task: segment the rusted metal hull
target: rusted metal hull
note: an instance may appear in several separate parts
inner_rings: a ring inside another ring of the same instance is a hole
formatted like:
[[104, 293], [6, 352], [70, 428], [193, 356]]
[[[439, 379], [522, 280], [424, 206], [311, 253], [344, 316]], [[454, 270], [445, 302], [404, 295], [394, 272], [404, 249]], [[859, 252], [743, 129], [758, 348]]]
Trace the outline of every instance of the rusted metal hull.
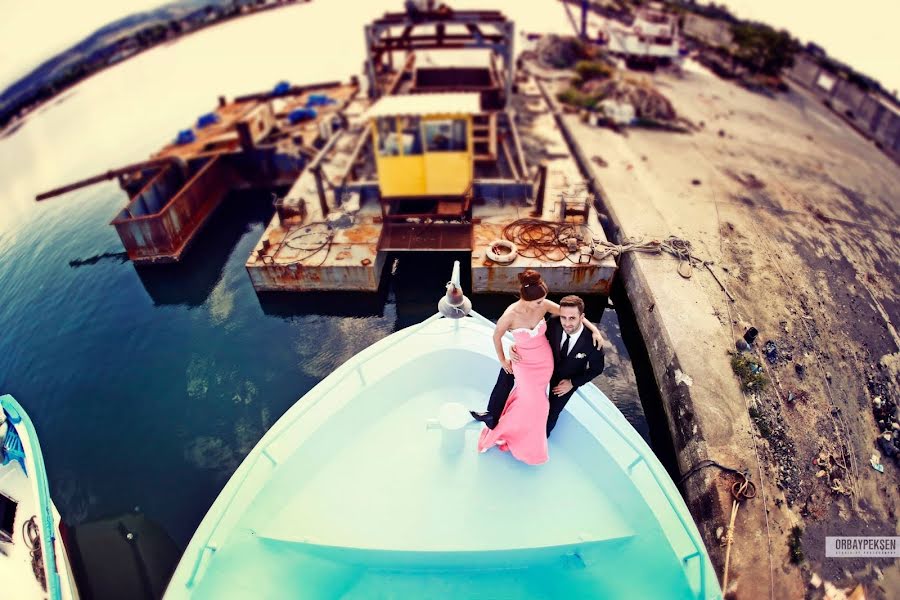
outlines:
[[352, 265], [306, 266], [302, 263], [282, 264], [263, 264], [247, 265], [247, 271], [254, 287], [259, 292], [289, 291], [295, 292], [340, 291], [353, 291], [374, 292], [378, 290], [385, 261], [385, 253], [378, 253], [374, 260], [367, 265], [358, 264]]
[[[613, 278], [616, 271], [615, 267], [600, 265], [573, 265], [568, 266], [550, 265], [541, 266], [529, 265], [527, 266], [539, 272], [553, 294], [561, 294], [609, 295]], [[479, 264], [473, 264], [472, 271], [473, 293], [517, 293], [520, 287], [517, 276], [525, 268], [516, 266], [485, 265], [479, 260]]]
[[379, 251], [472, 251], [472, 224], [425, 224], [385, 223], [378, 244]]
[[[168, 144], [147, 161], [115, 169], [38, 195], [40, 200], [118, 176], [121, 188], [129, 194], [129, 203], [112, 221], [130, 259], [136, 263], [159, 263], [178, 262], [194, 237], [232, 189], [271, 188], [289, 185], [296, 180], [308, 158], [310, 145], [330, 129], [334, 118], [359, 92], [358, 82], [353, 80], [348, 84], [333, 82], [293, 88], [280, 95], [270, 92], [250, 95], [227, 103], [223, 97], [214, 112], [203, 117], [212, 117], [212, 123], [199, 124], [191, 130], [192, 140]], [[314, 100], [311, 92], [328, 92], [316, 99], [316, 112], [311, 119], [292, 119], [292, 112]]]
[[166, 204], [158, 206], [171, 191], [178, 179], [169, 167], [163, 170], [148, 182], [111, 224], [115, 227], [131, 261], [138, 263], [177, 262], [196, 232], [202, 227], [221, 202], [232, 186], [232, 170], [223, 156], [216, 156], [203, 165]]

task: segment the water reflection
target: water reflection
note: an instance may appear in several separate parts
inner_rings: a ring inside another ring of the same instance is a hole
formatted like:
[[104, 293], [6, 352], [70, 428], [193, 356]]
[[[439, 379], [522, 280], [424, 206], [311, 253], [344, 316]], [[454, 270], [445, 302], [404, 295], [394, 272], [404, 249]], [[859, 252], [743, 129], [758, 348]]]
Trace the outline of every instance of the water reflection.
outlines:
[[228, 302], [224, 291], [219, 290], [217, 298], [213, 293], [222, 278], [224, 268], [242, 237], [255, 228], [264, 227], [271, 219], [274, 213], [270, 194], [265, 191], [233, 192], [226, 197], [194, 240], [178, 264], [134, 265], [134, 269], [145, 289], [155, 305], [182, 305], [190, 307], [201, 306], [213, 297], [213, 313], [218, 309], [220, 320], [230, 314], [230, 310], [222, 304]]
[[265, 314], [291, 321], [303, 316], [314, 315], [341, 317], [384, 317], [387, 300], [386, 286], [382, 285], [378, 292], [324, 292], [312, 294], [303, 294], [280, 292], [262, 292], [258, 294], [259, 304]]
[[69, 266], [73, 268], [79, 268], [94, 265], [103, 260], [108, 260], [113, 262], [123, 263], [129, 261], [127, 252], [103, 252], [105, 253], [98, 254], [82, 259], [73, 259], [69, 261]]

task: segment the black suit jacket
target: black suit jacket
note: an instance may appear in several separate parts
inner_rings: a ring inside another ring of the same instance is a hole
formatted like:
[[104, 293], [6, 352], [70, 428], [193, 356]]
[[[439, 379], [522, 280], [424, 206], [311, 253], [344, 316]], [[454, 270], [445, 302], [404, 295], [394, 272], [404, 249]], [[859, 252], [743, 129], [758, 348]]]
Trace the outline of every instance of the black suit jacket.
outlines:
[[[577, 388], [599, 375], [604, 370], [604, 355], [602, 350], [594, 347], [592, 337], [589, 331], [583, 331], [575, 345], [564, 359], [560, 357], [560, 346], [562, 338], [562, 327], [558, 317], [552, 317], [548, 320], [546, 334], [553, 353], [554, 369], [550, 383], [551, 391], [562, 379], [569, 379], [573, 385], [573, 390], [559, 399], [550, 392], [551, 408], [555, 406], [559, 408], [550, 412], [555, 424], [554, 413], [557, 417], [559, 412]], [[501, 368], [495, 385], [492, 391], [488, 405], [488, 410], [495, 422], [498, 422], [514, 383], [514, 377]], [[585, 354], [579, 359], [578, 354]]]
[[603, 372], [605, 362], [603, 350], [594, 346], [590, 330], [584, 329], [578, 339], [568, 352], [567, 356], [561, 356], [560, 347], [563, 335], [563, 329], [558, 317], [552, 317], [548, 320], [546, 334], [553, 353], [554, 369], [551, 379], [551, 388], [555, 386], [560, 380], [569, 379], [576, 389], [595, 378]]

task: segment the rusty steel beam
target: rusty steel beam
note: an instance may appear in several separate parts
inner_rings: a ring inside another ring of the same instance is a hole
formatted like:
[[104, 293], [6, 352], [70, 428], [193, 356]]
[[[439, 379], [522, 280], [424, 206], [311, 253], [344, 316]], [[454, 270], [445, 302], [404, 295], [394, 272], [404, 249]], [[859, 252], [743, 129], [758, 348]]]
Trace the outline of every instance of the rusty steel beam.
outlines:
[[339, 186], [345, 186], [362, 151], [371, 140], [371, 122], [365, 126], [365, 127], [354, 149], [351, 154], [347, 167], [339, 180]]
[[40, 201], [44, 200], [101, 182], [120, 177], [140, 170], [151, 169], [158, 169], [168, 165], [174, 164], [184, 172], [185, 168], [184, 162], [180, 159], [176, 157], [164, 157], [166, 158], [153, 159], [131, 164], [71, 183], [36, 195], [35, 200]]
[[345, 130], [342, 129], [333, 134], [323, 147], [319, 150], [313, 161], [309, 164], [307, 168], [311, 169], [318, 169], [327, 154], [338, 140], [344, 133]]
[[341, 129], [331, 137], [325, 145], [312, 160], [307, 168], [314, 174], [318, 197], [323, 217], [328, 215], [329, 209], [323, 183], [322, 163], [325, 157], [330, 151], [337, 141], [343, 134], [345, 130]]
[[442, 44], [432, 43], [424, 43], [411, 48], [404, 48], [406, 47], [381, 50], [378, 52], [379, 56], [385, 52], [401, 50], [410, 51], [432, 50], [451, 49], [449, 50], [472, 49], [484, 49], [484, 46], [471, 43], [454, 42], [450, 43], [446, 42]]
[[409, 53], [403, 66], [394, 79], [386, 88], [383, 95], [393, 95], [398, 87], [405, 73], [412, 70], [415, 64], [415, 54]]
[[542, 162], [538, 167], [537, 175], [539, 178], [539, 183], [536, 191], [535, 202], [535, 209], [531, 215], [539, 218], [542, 217], [545, 198], [547, 175], [548, 169], [546, 163]]
[[517, 182], [522, 180], [519, 170], [512, 158], [508, 143], [505, 135], [501, 137], [501, 148], [514, 178]]
[[300, 95], [314, 90], [338, 87], [342, 85], [342, 81], [329, 81], [299, 86], [292, 86], [287, 92], [280, 94], [276, 94], [272, 91], [261, 92], [253, 93], [237, 97], [234, 100], [235, 104], [248, 101], [263, 101], [275, 98]]
[[442, 44], [452, 42], [470, 42], [478, 47], [490, 45], [484, 42], [501, 43], [505, 37], [501, 34], [483, 34], [480, 39], [470, 34], [457, 34], [447, 33], [441, 34], [440, 30], [435, 34], [414, 35], [403, 37], [384, 37], [377, 39], [373, 49], [377, 51], [396, 50], [410, 48], [419, 48], [421, 43], [435, 43]]
[[528, 178], [529, 174], [524, 158], [524, 154], [515, 120], [515, 114], [511, 111], [507, 110], [507, 118], [518, 160], [518, 164], [524, 180]]
[[[456, 10], [446, 15], [442, 15], [435, 13], [423, 13], [424, 18], [415, 24], [419, 25], [428, 25], [440, 22], [449, 23], [484, 22], [507, 22], [506, 18], [502, 12], [494, 10]], [[384, 17], [374, 20], [372, 24], [377, 26], [406, 25], [411, 21], [408, 13], [385, 13]]]

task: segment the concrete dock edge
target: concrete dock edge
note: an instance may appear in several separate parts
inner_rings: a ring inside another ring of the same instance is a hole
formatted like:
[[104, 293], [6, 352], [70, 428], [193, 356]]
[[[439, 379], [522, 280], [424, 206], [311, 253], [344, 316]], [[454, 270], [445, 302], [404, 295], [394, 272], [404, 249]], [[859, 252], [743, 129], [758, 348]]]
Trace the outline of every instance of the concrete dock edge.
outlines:
[[[653, 376], [659, 390], [675, 450], [679, 471], [684, 473], [704, 460], [711, 459], [702, 422], [696, 418], [695, 401], [690, 388], [675, 382], [675, 371], [680, 368], [679, 357], [659, 311], [652, 310], [655, 303], [646, 275], [634, 254], [628, 253], [620, 257], [618, 274], [631, 305], [653, 369]], [[716, 535], [716, 529], [729, 521], [732, 497], [716, 486], [717, 472], [707, 469], [695, 473], [682, 484], [680, 488], [720, 578], [725, 561], [724, 550]], [[608, 201], [601, 184], [597, 180], [582, 149], [577, 143], [554, 98], [540, 85], [541, 89], [553, 109], [558, 124], [584, 176], [596, 198], [598, 206], [608, 217], [606, 236], [616, 244], [621, 244], [622, 223]]]

